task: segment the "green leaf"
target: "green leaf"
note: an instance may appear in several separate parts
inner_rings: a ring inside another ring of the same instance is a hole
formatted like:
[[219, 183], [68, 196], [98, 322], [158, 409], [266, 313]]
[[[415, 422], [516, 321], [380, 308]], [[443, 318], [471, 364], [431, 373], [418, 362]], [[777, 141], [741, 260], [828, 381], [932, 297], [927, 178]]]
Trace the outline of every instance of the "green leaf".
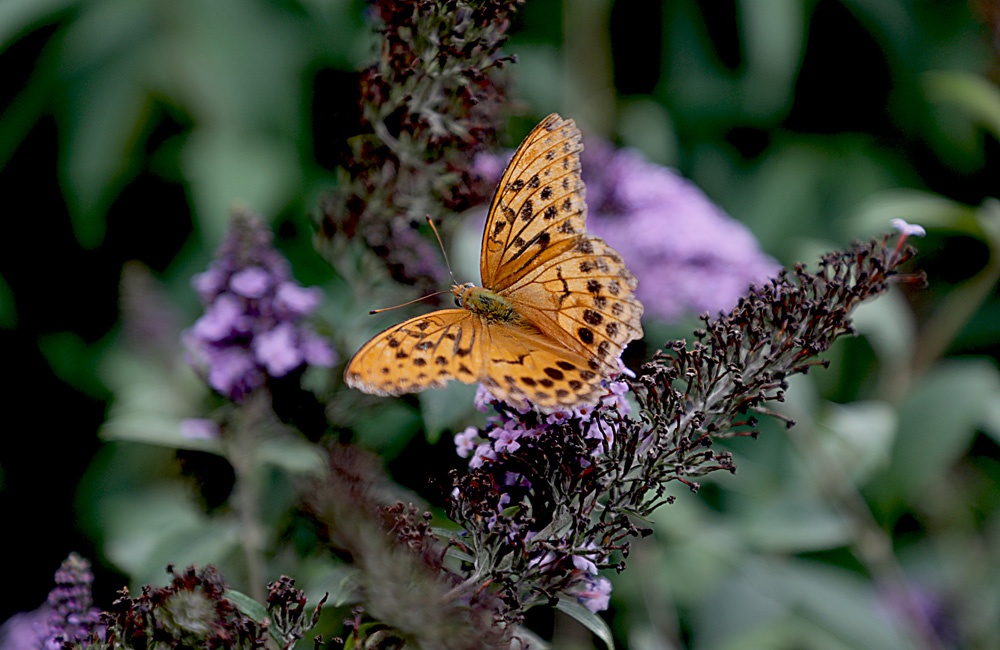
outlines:
[[826, 455], [846, 469], [851, 479], [858, 483], [864, 481], [873, 471], [888, 464], [891, 450], [897, 433], [898, 417], [894, 409], [887, 403], [875, 401], [859, 401], [846, 404], [828, 404], [826, 413], [816, 426], [827, 433], [820, 441]]
[[[700, 640], [703, 647], [748, 648], [846, 648], [880, 650], [901, 650], [909, 646], [902, 630], [884, 616], [885, 605], [869, 581], [851, 571], [808, 560], [789, 558], [763, 559], [752, 555], [732, 559], [735, 570], [729, 573], [728, 578], [716, 585], [714, 592], [700, 602], [696, 627], [705, 635]], [[811, 642], [820, 638], [825, 639], [823, 644]]]
[[262, 461], [280, 468], [294, 475], [322, 476], [325, 472], [327, 465], [317, 446], [311, 444], [300, 438], [291, 435], [274, 438], [270, 438], [262, 442], [257, 450], [258, 459]]
[[806, 20], [802, 3], [797, 0], [773, 0], [766, 2], [743, 0], [737, 4], [746, 56], [746, 72], [740, 82], [742, 108], [745, 113], [760, 121], [783, 118], [792, 101], [795, 82], [805, 44], [805, 30]]
[[983, 408], [983, 417], [981, 426], [985, 433], [1000, 445], [1000, 390], [996, 390], [991, 397], [988, 398]]
[[18, 36], [20, 36], [38, 23], [54, 20], [59, 13], [80, 3], [80, 0], [4, 0], [0, 5], [0, 50], [6, 50]]
[[146, 116], [149, 101], [145, 91], [137, 81], [140, 69], [148, 63], [144, 52], [129, 52], [127, 56], [119, 56], [103, 67], [78, 72], [85, 77], [72, 86], [64, 119], [68, 136], [61, 153], [61, 174], [64, 191], [78, 241], [86, 248], [95, 248], [103, 239], [105, 228], [105, 212], [119, 190], [128, 179], [135, 156], [131, 155], [139, 140]]
[[474, 398], [476, 390], [475, 386], [452, 381], [442, 388], [424, 391], [418, 394], [427, 438], [430, 443], [435, 444], [445, 430], [455, 431], [459, 427], [468, 423], [469, 418], [474, 412]]
[[203, 438], [189, 438], [182, 435], [179, 420], [168, 416], [138, 412], [113, 417], [106, 421], [100, 430], [100, 437], [106, 441], [124, 441], [155, 445], [168, 448], [200, 451], [222, 455], [223, 450], [219, 440]]
[[9, 285], [1, 275], [0, 277], [0, 329], [12, 329], [17, 325], [18, 317], [16, 311], [16, 305], [13, 293]]
[[1000, 88], [984, 77], [968, 72], [954, 71], [929, 72], [924, 75], [924, 86], [929, 99], [934, 102], [955, 104], [963, 110], [971, 117], [993, 132], [1000, 139]]
[[336, 588], [331, 594], [330, 602], [332, 606], [339, 607], [360, 602], [362, 600], [363, 586], [363, 572], [359, 570], [348, 570], [340, 581]]
[[101, 343], [89, 344], [73, 332], [61, 332], [39, 336], [38, 341], [39, 348], [52, 370], [61, 380], [92, 397], [103, 400], [108, 398], [108, 390], [97, 377], [97, 369], [104, 351]]
[[667, 109], [660, 103], [648, 98], [645, 97], [622, 102], [619, 120], [619, 128], [624, 146], [639, 149], [649, 160], [662, 165], [677, 165], [679, 161], [679, 146], [673, 121]]
[[929, 228], [946, 228], [955, 229], [972, 234], [979, 234], [980, 228], [976, 220], [976, 209], [930, 192], [911, 189], [892, 189], [878, 192], [860, 202], [849, 222], [848, 229], [864, 237], [891, 230], [891, 219], [898, 218]]
[[799, 489], [789, 493], [784, 493], [772, 498], [746, 504], [741, 528], [749, 541], [755, 545], [772, 552], [806, 552], [827, 550], [845, 545], [852, 540], [852, 525], [821, 500], [819, 496], [804, 489]]
[[194, 130], [188, 139], [181, 154], [182, 169], [191, 186], [191, 192], [199, 221], [204, 229], [207, 242], [218, 242], [223, 238], [229, 214], [234, 205], [246, 204], [256, 212], [268, 215], [278, 213], [294, 195], [302, 181], [294, 140], [267, 136], [259, 133], [243, 133], [228, 128], [199, 128]]
[[108, 558], [118, 567], [129, 573], [136, 584], [162, 584], [165, 576], [164, 569], [169, 563], [178, 566], [216, 564], [225, 575], [229, 567], [224, 562], [239, 545], [242, 534], [237, 523], [232, 517], [207, 517], [194, 502], [187, 488], [179, 484], [164, 484], [125, 491], [116, 491], [110, 497], [102, 493], [119, 487], [112, 484], [95, 493], [101, 507], [95, 508], [104, 538], [103, 548]]
[[912, 501], [920, 498], [922, 490], [940, 480], [953, 463], [968, 447], [977, 429], [988, 417], [987, 405], [1000, 391], [1000, 377], [995, 363], [986, 359], [956, 359], [942, 362], [927, 374], [900, 406], [898, 433], [892, 453], [891, 464], [877, 488], [880, 498], [889, 498], [896, 493], [906, 496]]
[[917, 328], [913, 310], [901, 292], [891, 291], [877, 299], [863, 303], [855, 309], [852, 319], [856, 331], [865, 337], [878, 356], [880, 364], [892, 368], [907, 367], [911, 362], [913, 348], [917, 339]]
[[586, 627], [603, 642], [606, 648], [613, 650], [614, 646], [613, 638], [610, 629], [604, 620], [599, 616], [569, 597], [563, 596], [559, 600], [555, 607], [557, 610], [561, 611], [575, 619]]
[[255, 621], [262, 622], [267, 618], [267, 610], [263, 605], [244, 593], [233, 589], [227, 589], [224, 593], [224, 597], [235, 605], [244, 614]]

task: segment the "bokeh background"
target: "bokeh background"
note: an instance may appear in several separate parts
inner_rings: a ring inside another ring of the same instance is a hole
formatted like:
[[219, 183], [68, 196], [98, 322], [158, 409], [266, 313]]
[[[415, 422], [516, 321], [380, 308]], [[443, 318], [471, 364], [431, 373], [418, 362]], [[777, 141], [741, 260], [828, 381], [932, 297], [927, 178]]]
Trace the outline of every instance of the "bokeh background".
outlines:
[[[629, 0], [527, 1], [509, 29], [511, 119], [504, 143], [512, 147], [540, 117], [555, 111], [686, 176], [757, 236], [764, 250], [787, 266], [882, 230], [896, 216], [928, 227], [915, 267], [928, 272], [929, 287], [905, 286], [859, 314], [859, 337], [842, 341], [828, 355], [832, 366], [795, 382], [784, 408], [798, 427], [766, 426], [760, 439], [733, 442], [739, 473], [712, 480], [657, 514], [655, 537], [636, 544], [606, 614], [621, 648], [909, 648], [890, 584], [909, 584], [942, 647], [1000, 647], [1000, 298], [995, 287], [1000, 270], [1000, 9], [993, 0], [738, 0], [715, 2]], [[373, 59], [378, 45], [362, 2], [323, 0], [1, 0], [0, 5], [0, 193], [5, 207], [0, 246], [0, 339], [7, 370], [2, 393], [7, 420], [0, 456], [0, 501], [7, 559], [0, 620], [43, 602], [58, 563], [73, 549], [95, 562], [97, 604], [107, 606], [120, 586], [164, 581], [166, 563], [215, 562], [245, 591], [225, 515], [231, 472], [218, 457], [190, 450], [179, 459], [170, 445], [115, 441], [115, 414], [156, 411], [159, 419], [132, 421], [132, 431], [204, 414], [212, 398], [184, 368], [139, 363], [131, 353], [120, 300], [123, 274], [164, 305], [164, 332], [180, 332], [200, 311], [189, 278], [207, 265], [237, 202], [268, 216], [299, 281], [328, 291], [321, 317], [343, 361], [371, 329], [360, 321], [372, 298], [356, 296], [311, 248], [312, 217], [323, 194], [337, 183], [331, 153], [341, 145], [359, 70]], [[425, 475], [460, 466], [448, 435], [468, 413], [440, 415], [441, 399], [385, 406], [376, 421], [333, 425], [382, 455], [398, 483], [434, 503]], [[276, 461], [266, 513], [284, 537], [276, 538], [269, 579], [287, 571], [313, 592], [336, 583], [336, 566], [309, 555], [293, 514], [292, 458]], [[541, 612], [531, 624], [569, 647], [591, 647], [591, 634], [570, 620]], [[648, 349], [691, 331], [695, 315], [682, 323], [648, 323]], [[336, 379], [320, 377], [315, 385], [336, 390]]]

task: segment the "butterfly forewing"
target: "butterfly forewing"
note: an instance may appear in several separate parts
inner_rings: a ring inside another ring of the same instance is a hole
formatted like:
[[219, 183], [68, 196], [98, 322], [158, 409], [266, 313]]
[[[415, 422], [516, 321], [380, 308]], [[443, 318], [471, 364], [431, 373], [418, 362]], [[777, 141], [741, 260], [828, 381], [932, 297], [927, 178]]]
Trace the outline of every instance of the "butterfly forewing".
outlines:
[[480, 381], [484, 374], [482, 327], [479, 317], [466, 309], [445, 309], [409, 319], [380, 333], [359, 350], [351, 360], [345, 372], [347, 385], [378, 395], [397, 395], [442, 386], [450, 379], [457, 379], [465, 383]]
[[585, 233], [585, 189], [581, 179], [579, 154], [582, 149], [580, 134], [574, 122], [552, 114], [543, 120], [527, 137], [515, 153], [504, 172], [491, 203], [482, 243], [481, 275], [484, 286], [497, 291], [505, 289], [530, 270], [545, 262], [558, 248], [559, 243]]

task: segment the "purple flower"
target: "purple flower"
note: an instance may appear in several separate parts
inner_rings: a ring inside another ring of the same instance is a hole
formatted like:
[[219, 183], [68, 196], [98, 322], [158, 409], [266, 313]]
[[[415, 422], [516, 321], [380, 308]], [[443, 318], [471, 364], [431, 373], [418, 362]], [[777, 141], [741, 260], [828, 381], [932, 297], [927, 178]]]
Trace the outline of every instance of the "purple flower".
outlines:
[[276, 377], [284, 376], [303, 362], [304, 356], [298, 346], [295, 337], [296, 333], [292, 324], [288, 322], [284, 322], [270, 330], [262, 332], [255, 337], [253, 343], [255, 357], [258, 363], [264, 366], [269, 374]]
[[583, 605], [594, 614], [608, 608], [612, 589], [612, 584], [608, 579], [601, 576], [591, 576], [589, 575], [578, 584], [577, 589], [573, 589], [571, 595], [574, 595], [579, 603]]
[[321, 294], [317, 288], [304, 288], [292, 282], [283, 282], [278, 288], [276, 294], [276, 303], [279, 309], [290, 315], [305, 315], [311, 312], [319, 303]]
[[588, 227], [620, 252], [639, 281], [637, 296], [648, 311], [666, 320], [675, 320], [688, 312], [715, 312], [731, 308], [752, 283], [762, 282], [778, 272], [778, 264], [761, 252], [752, 234], [746, 227], [730, 218], [694, 185], [673, 171], [650, 162], [634, 150], [616, 150], [606, 143], [592, 138], [588, 140], [581, 159], [584, 180], [587, 186]]
[[229, 287], [233, 292], [246, 298], [257, 299], [264, 297], [270, 287], [272, 276], [264, 269], [257, 266], [252, 266], [234, 273], [230, 279]]
[[72, 552], [55, 574], [55, 586], [48, 596], [47, 603], [32, 612], [23, 613], [9, 619], [0, 631], [2, 639], [2, 650], [61, 650], [65, 644], [83, 643], [91, 639], [95, 633], [101, 634], [100, 610], [92, 606], [91, 584], [93, 579], [89, 561]]
[[926, 235], [926, 230], [921, 226], [917, 224], [911, 224], [901, 218], [896, 218], [891, 220], [891, 225], [905, 236], [917, 236], [922, 237]]
[[283, 377], [304, 364], [327, 367], [335, 363], [336, 357], [329, 344], [302, 321], [320, 303], [319, 289], [301, 287], [292, 279], [288, 262], [273, 246], [272, 235], [259, 218], [244, 214], [233, 214], [227, 234], [209, 270], [194, 277], [193, 284], [206, 308], [205, 312], [183, 336], [188, 360], [213, 388], [233, 401], [242, 401], [251, 391], [264, 385], [268, 377]]
[[462, 433], [455, 434], [454, 439], [458, 455], [463, 458], [468, 458], [478, 444], [479, 438], [479, 432], [478, 428], [470, 426], [465, 429]]
[[182, 436], [188, 439], [197, 440], [206, 440], [217, 439], [220, 434], [219, 426], [212, 420], [201, 418], [186, 418], [180, 422], [180, 431]]

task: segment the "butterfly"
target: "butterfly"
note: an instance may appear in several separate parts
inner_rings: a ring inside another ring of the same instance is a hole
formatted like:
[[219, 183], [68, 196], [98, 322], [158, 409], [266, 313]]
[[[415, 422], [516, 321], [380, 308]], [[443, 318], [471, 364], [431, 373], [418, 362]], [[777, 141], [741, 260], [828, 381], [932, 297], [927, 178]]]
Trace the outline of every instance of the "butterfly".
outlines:
[[344, 371], [347, 385], [375, 395], [399, 395], [444, 385], [451, 378], [468, 384], [480, 381], [494, 397], [520, 408], [534, 406], [543, 412], [595, 404], [606, 391], [603, 382], [620, 371], [618, 359], [628, 342], [642, 337], [642, 305], [634, 296], [637, 280], [626, 268], [620, 255], [600, 238], [586, 233], [585, 188], [581, 178], [581, 135], [573, 120], [550, 114], [527, 136], [508, 163], [491, 202], [482, 239], [480, 268], [482, 287], [470, 283], [451, 287], [458, 308], [440, 310], [406, 320], [377, 334], [356, 353]]

